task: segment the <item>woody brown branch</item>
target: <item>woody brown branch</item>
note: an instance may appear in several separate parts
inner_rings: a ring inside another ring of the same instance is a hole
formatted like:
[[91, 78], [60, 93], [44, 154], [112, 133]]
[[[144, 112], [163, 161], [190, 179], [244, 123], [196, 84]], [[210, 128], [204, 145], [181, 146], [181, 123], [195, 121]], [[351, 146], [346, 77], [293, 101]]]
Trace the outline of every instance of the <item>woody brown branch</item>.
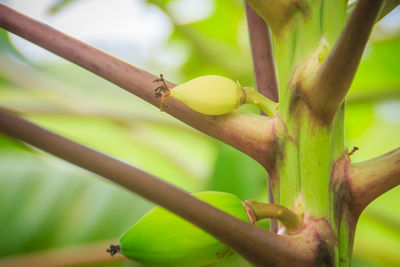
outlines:
[[364, 162], [352, 164], [348, 166], [348, 182], [352, 197], [351, 205], [355, 214], [358, 215], [375, 199], [386, 192], [400, 184], [400, 148], [396, 149], [383, 155]]
[[[48, 26], [23, 15], [0, 3], [0, 27], [9, 31], [90, 71], [122, 88], [157, 107], [160, 107], [160, 99], [155, 98], [154, 91], [155, 86], [153, 82], [157, 77], [145, 71], [140, 69], [62, 33]], [[265, 167], [274, 156], [269, 148], [270, 144], [274, 142], [276, 137], [274, 130], [275, 121], [261, 116], [240, 113], [238, 112], [221, 116], [207, 116], [191, 110], [182, 103], [173, 99], [169, 99], [167, 113], [189, 125], [203, 132], [232, 146], [254, 158]], [[169, 87], [174, 88], [174, 84], [167, 82]]]

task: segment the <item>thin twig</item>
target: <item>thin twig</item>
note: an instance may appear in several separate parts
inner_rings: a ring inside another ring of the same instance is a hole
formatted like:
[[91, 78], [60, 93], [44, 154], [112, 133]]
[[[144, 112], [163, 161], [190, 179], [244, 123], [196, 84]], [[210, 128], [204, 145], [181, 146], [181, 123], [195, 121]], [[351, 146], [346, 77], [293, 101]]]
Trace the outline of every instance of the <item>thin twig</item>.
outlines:
[[352, 150], [348, 153], [348, 156], [350, 156], [354, 154], [355, 152], [359, 150], [359, 148], [355, 146], [354, 146]]
[[[0, 27], [5, 29], [42, 47], [90, 71], [132, 93], [157, 107], [160, 107], [160, 100], [155, 97], [154, 92], [155, 86], [153, 82], [157, 77], [147, 72], [130, 65], [125, 62], [66, 35], [48, 26], [23, 15], [0, 3]], [[270, 158], [264, 156], [269, 153], [269, 143], [275, 138], [271, 127], [273, 123], [267, 118], [238, 112], [221, 116], [208, 116], [193, 111], [182, 103], [174, 99], [168, 99], [168, 108], [166, 112], [178, 119], [191, 126], [236, 148], [252, 157], [266, 167]], [[167, 82], [169, 87], [173, 88], [174, 84]]]
[[290, 238], [286, 236], [278, 236], [234, 217], [153, 176], [145, 172], [113, 158], [45, 130], [25, 120], [0, 109], [0, 132], [30, 144], [83, 168], [113, 181], [128, 189], [165, 208], [200, 227], [231, 247], [251, 262], [257, 265], [288, 266], [295, 262], [302, 266], [307, 266], [313, 258], [312, 253], [304, 253], [303, 249], [309, 252], [310, 248], [294, 246]]

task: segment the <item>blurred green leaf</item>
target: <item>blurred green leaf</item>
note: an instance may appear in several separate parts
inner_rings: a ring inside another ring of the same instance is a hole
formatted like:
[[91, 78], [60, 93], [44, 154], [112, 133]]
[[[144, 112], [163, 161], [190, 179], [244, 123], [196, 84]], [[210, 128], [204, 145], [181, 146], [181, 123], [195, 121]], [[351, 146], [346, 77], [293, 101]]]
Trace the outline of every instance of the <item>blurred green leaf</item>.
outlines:
[[19, 150], [21, 149], [27, 151], [33, 152], [33, 151], [29, 146], [24, 143], [4, 135], [0, 134], [0, 150], [5, 149], [14, 149]]
[[[378, 156], [388, 152], [400, 146], [400, 140], [399, 136], [400, 128], [400, 123], [386, 121], [381, 118], [375, 118], [371, 123], [368, 128], [366, 128], [362, 134], [355, 132], [350, 132], [350, 131], [346, 134], [347, 138], [347, 142], [346, 143], [350, 149], [354, 146], [359, 147], [359, 150], [351, 156], [352, 161], [356, 162], [370, 159]], [[358, 125], [354, 125], [355, 127]]]
[[14, 47], [11, 43], [10, 41], [8, 32], [2, 28], [0, 28], [0, 52], [3, 53], [8, 53], [12, 54], [12, 55], [20, 58], [22, 57], [21, 55]]
[[229, 192], [237, 196], [242, 200], [251, 199], [258, 199], [267, 201], [268, 197], [265, 192], [267, 186], [266, 173], [263, 167], [251, 158], [246, 155], [227, 145], [222, 143], [218, 143], [218, 153], [213, 174], [210, 180], [208, 188], [210, 190]]
[[16, 254], [100, 240], [115, 238], [122, 234], [129, 226], [150, 208], [151, 204], [139, 197], [101, 178], [97, 178], [70, 165], [55, 159], [44, 158], [44, 160], [32, 154], [2, 149], [0, 153], [0, 239], [8, 241], [0, 243], [0, 257]]
[[210, 74], [220, 75], [228, 77], [234, 80], [239, 80], [242, 84], [250, 86], [254, 85], [252, 70], [252, 64], [250, 51], [248, 45], [248, 39], [246, 19], [242, 1], [213, 1], [215, 4], [215, 10], [209, 18], [181, 25], [175, 21], [173, 13], [168, 10], [168, 4], [177, 0], [148, 0], [147, 2], [158, 6], [167, 13], [174, 24], [174, 31], [170, 39], [171, 42], [183, 42], [190, 47], [189, 57], [182, 67], [185, 81], [200, 76]]
[[365, 98], [365, 95], [375, 97], [380, 100], [382, 96], [394, 97], [395, 96], [400, 97], [400, 70], [399, 66], [400, 58], [400, 37], [393, 37], [395, 38], [371, 42], [367, 48], [350, 90], [348, 97], [349, 102]]
[[[374, 110], [373, 109], [374, 105], [369, 102], [358, 103], [350, 105], [346, 108], [345, 119], [345, 124], [346, 134], [347, 138], [351, 139], [360, 138], [365, 132], [368, 128], [373, 122], [375, 118]], [[353, 144], [354, 146], [358, 146], [357, 144]]]
[[78, 0], [56, 0], [54, 4], [53, 4], [49, 7], [48, 12], [51, 14], [55, 14], [70, 6], [72, 4]]
[[[199, 180], [174, 162], [166, 155], [161, 152], [157, 147], [148, 145], [147, 143], [132, 137], [129, 132], [122, 128], [118, 124], [99, 118], [85, 118], [62, 116], [37, 116], [32, 117], [33, 121], [43, 126], [43, 127], [75, 141], [115, 157], [126, 161], [146, 171], [171, 183], [190, 191], [198, 191], [201, 189]], [[135, 133], [135, 127], [131, 131]]]
[[364, 212], [359, 221], [356, 232], [354, 251], [355, 258], [356, 257], [367, 259], [383, 266], [400, 266], [400, 219], [398, 216], [398, 204], [400, 200], [400, 188], [397, 187], [374, 201]]

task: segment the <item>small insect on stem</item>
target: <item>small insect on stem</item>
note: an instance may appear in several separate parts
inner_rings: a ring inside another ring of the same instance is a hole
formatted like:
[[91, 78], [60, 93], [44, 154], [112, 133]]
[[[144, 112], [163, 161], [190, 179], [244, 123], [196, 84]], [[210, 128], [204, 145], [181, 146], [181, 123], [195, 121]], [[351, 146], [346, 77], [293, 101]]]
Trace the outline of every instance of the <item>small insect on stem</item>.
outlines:
[[161, 97], [160, 109], [161, 111], [165, 110], [166, 107], [167, 109], [167, 105], [165, 103], [166, 99], [170, 96], [171, 92], [170, 88], [167, 85], [163, 77], [163, 74], [160, 74], [160, 78], [155, 79], [153, 82], [161, 82], [162, 84], [155, 89], [155, 96], [156, 98], [160, 98]]
[[356, 152], [358, 149], [359, 151], [359, 148], [355, 146], [354, 146], [352, 150], [350, 150], [352, 151], [347, 154], [350, 156]]
[[108, 253], [110, 253], [111, 256], [113, 256], [117, 254], [118, 253], [120, 253], [120, 247], [119, 245], [115, 245], [111, 244], [109, 248], [105, 251]]

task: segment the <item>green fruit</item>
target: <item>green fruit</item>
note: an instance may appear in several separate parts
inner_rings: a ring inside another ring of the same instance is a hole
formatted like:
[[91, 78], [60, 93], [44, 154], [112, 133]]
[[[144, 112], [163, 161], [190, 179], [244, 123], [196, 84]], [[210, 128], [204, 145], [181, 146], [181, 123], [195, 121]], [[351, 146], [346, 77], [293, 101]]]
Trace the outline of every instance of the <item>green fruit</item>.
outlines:
[[199, 77], [177, 86], [172, 89], [170, 95], [180, 101], [186, 104], [187, 106], [196, 111], [208, 115], [219, 115], [231, 112], [232, 111], [241, 105], [243, 94], [241, 86], [228, 78], [216, 75], [208, 75]]
[[[230, 248], [196, 226], [161, 207], [157, 206], [151, 210], [126, 232], [122, 237], [120, 241], [121, 253], [130, 259], [153, 266], [200, 266], [219, 261], [234, 254], [231, 248]], [[249, 221], [239, 198], [231, 194], [220, 192], [199, 192], [192, 195], [244, 221]]]

